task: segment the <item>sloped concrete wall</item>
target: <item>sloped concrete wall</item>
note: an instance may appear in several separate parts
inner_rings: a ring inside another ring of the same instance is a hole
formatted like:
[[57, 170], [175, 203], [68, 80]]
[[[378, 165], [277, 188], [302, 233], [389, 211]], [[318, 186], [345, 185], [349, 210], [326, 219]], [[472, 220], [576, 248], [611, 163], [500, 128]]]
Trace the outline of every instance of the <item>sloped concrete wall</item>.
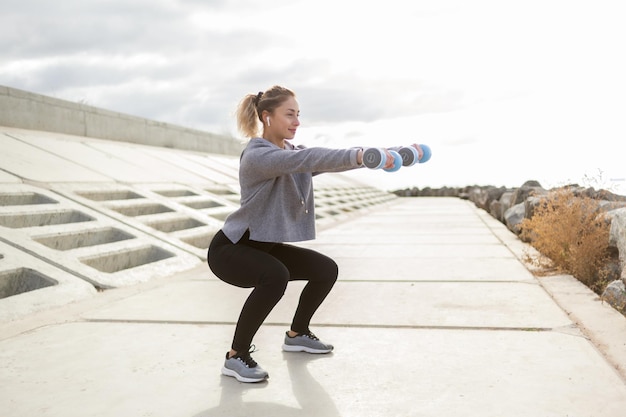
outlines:
[[234, 138], [155, 121], [37, 94], [0, 85], [0, 126], [4, 126], [59, 133], [162, 147], [229, 155], [240, 155], [243, 145]]

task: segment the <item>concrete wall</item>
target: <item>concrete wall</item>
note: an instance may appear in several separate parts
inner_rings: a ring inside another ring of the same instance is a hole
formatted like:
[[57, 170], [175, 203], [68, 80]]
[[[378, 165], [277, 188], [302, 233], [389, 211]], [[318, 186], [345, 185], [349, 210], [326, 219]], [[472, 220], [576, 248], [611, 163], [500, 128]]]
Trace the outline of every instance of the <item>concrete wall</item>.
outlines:
[[102, 109], [95, 107], [54, 98], [24, 91], [0, 85], [0, 126], [14, 127], [18, 128], [60, 133], [155, 146], [227, 155], [239, 155], [243, 146], [239, 140], [231, 137], [209, 133]]

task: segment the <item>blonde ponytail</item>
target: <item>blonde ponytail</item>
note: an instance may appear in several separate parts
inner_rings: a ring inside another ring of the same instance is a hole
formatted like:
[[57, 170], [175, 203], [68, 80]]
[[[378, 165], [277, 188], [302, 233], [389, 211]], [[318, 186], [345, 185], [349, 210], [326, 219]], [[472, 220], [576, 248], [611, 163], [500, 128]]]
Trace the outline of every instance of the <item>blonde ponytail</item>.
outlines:
[[248, 94], [240, 102], [236, 113], [238, 130], [247, 138], [252, 138], [258, 136], [259, 130], [258, 116], [256, 107], [257, 95], [252, 94]]
[[287, 88], [279, 86], [274, 86], [264, 92], [260, 92], [257, 94], [247, 94], [239, 103], [236, 114], [238, 130], [247, 138], [257, 137], [259, 134], [259, 122], [262, 123], [261, 116], [264, 110], [270, 114], [286, 100], [291, 97], [295, 97], [295, 93]]

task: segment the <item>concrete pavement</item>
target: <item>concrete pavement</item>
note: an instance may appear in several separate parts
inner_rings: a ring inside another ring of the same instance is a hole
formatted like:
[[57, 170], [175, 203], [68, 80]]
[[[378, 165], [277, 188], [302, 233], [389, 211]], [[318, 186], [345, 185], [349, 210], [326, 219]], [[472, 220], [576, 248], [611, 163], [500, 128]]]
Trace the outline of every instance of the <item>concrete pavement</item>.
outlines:
[[238, 203], [237, 158], [28, 130], [0, 127], [0, 412], [3, 417], [44, 416], [162, 416], [173, 417], [244, 416], [585, 416], [622, 417], [626, 408], [626, 319], [570, 276], [534, 277], [522, 259], [531, 250], [494, 219], [468, 202], [454, 198], [399, 198], [356, 182], [355, 176], [323, 175], [316, 178], [316, 211], [319, 228], [318, 240], [301, 244], [332, 256], [340, 266], [340, 279], [314, 319], [312, 330], [337, 347], [332, 354], [320, 356], [281, 352], [280, 347], [303, 283], [293, 282], [256, 337], [254, 358], [271, 374], [268, 382], [246, 385], [219, 374], [239, 311], [249, 291], [231, 287], [213, 277], [203, 258], [211, 236]]
[[231, 287], [217, 280], [204, 264], [168, 277], [106, 291], [93, 297], [5, 324], [0, 335], [0, 406], [3, 416], [295, 416], [623, 416], [626, 405], [626, 384], [616, 369], [580, 327], [575, 324], [519, 259], [523, 254], [507, 230], [466, 201], [448, 198], [399, 199], [321, 232], [317, 240], [303, 244], [333, 256], [340, 266], [340, 280], [314, 320], [313, 329], [322, 338], [336, 344], [335, 352], [325, 357], [281, 352], [280, 346], [302, 285], [293, 282], [256, 337], [255, 359], [271, 374], [268, 383], [242, 384], [219, 373], [238, 312], [248, 291]]

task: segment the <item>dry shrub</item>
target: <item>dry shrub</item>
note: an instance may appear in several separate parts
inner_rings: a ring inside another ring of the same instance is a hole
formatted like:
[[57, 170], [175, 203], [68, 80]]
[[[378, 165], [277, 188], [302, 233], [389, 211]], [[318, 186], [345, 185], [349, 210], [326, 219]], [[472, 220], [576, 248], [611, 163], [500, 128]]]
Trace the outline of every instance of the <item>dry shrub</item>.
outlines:
[[528, 242], [542, 254], [550, 258], [554, 266], [566, 273], [571, 274], [590, 288], [597, 292], [601, 291], [606, 279], [606, 272], [604, 266], [610, 257], [609, 244], [609, 236], [610, 224], [605, 218], [604, 214], [598, 211], [598, 202], [588, 197], [575, 195], [571, 188], [561, 188], [551, 191], [534, 210], [532, 218], [523, 220], [521, 226], [521, 238]]

